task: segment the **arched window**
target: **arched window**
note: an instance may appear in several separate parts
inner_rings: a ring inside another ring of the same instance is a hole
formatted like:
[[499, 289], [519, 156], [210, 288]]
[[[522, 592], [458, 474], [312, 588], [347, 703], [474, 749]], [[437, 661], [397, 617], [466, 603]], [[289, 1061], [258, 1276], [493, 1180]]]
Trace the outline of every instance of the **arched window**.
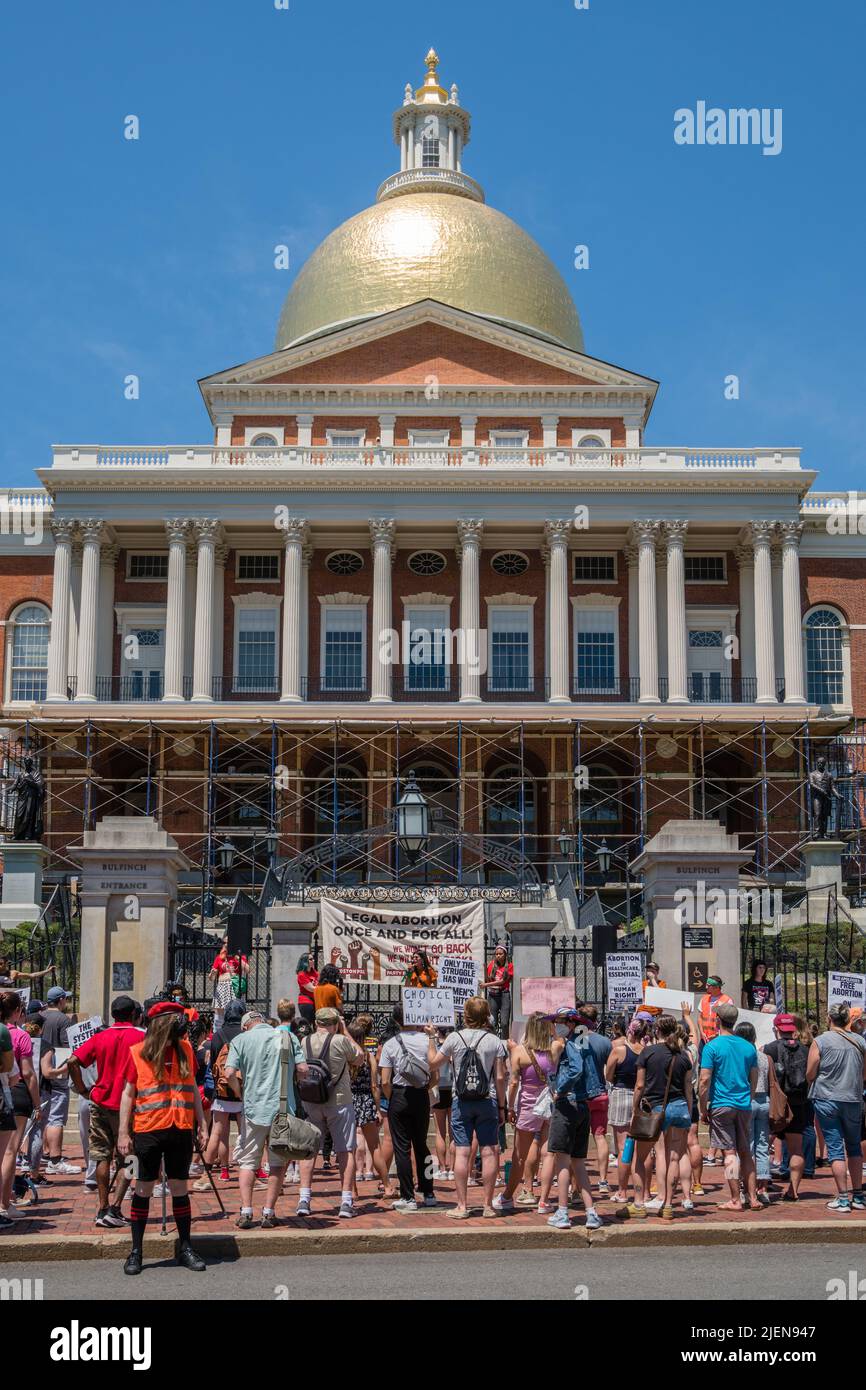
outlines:
[[277, 441], [274, 435], [266, 433], [255, 435], [251, 442], [252, 447], [277, 447]]
[[28, 604], [17, 611], [11, 622], [12, 632], [10, 699], [14, 701], [42, 701], [46, 698], [50, 613], [44, 606], [37, 604]]
[[805, 621], [806, 647], [807, 695], [809, 702], [822, 705], [844, 703], [845, 693], [842, 623], [838, 614], [829, 608], [818, 608], [809, 613]]

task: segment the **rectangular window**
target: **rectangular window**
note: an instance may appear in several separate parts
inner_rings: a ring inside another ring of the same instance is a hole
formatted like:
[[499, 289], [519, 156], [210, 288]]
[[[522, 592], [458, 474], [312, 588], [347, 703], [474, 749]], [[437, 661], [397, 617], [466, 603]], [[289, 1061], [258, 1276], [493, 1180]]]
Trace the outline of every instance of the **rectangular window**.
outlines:
[[241, 692], [273, 693], [277, 688], [277, 630], [278, 610], [274, 607], [237, 608], [236, 618], [238, 627], [237, 634], [236, 667], [234, 678], [234, 691]]
[[343, 433], [335, 432], [329, 432], [328, 438], [330, 446], [336, 449], [356, 449], [361, 447], [364, 440], [364, 436], [362, 432]]
[[239, 553], [237, 567], [237, 576], [239, 581], [255, 581], [266, 582], [279, 580], [280, 570], [280, 559], [278, 553], [267, 554], [247, 553]]
[[168, 553], [130, 553], [128, 557], [128, 579], [137, 580], [166, 581], [168, 574]]
[[685, 582], [690, 583], [723, 583], [726, 578], [725, 556], [723, 554], [693, 555], [686, 554], [684, 560]]
[[594, 582], [610, 582], [616, 580], [616, 560], [614, 554], [587, 554], [575, 551], [572, 556], [573, 578], [575, 582], [589, 581]]
[[323, 609], [322, 688], [331, 691], [363, 691], [365, 682], [365, 658], [366, 608], [358, 606], [346, 607], [328, 607]]
[[618, 664], [617, 660], [618, 616], [617, 610], [612, 608], [589, 608], [575, 610], [575, 693], [585, 695], [612, 693], [616, 688]]
[[526, 691], [531, 687], [532, 665], [530, 648], [531, 636], [531, 612], [529, 608], [492, 608], [489, 613], [489, 689], [500, 691], [505, 690]]
[[407, 610], [407, 620], [409, 624], [409, 651], [405, 653], [406, 689], [413, 691], [444, 691], [450, 688], [450, 667], [448, 647], [448, 610], [442, 608], [420, 609]]

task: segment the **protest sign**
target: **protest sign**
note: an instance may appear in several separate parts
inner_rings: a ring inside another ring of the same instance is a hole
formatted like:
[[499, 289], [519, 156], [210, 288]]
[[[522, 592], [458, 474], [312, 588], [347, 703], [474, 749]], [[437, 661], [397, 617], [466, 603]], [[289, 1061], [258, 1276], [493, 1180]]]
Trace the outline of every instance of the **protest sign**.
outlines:
[[575, 982], [573, 977], [526, 977], [521, 980], [521, 1011], [525, 1016], [535, 1012], [552, 1015], [561, 1007], [573, 1008], [575, 1004]]
[[484, 903], [479, 901], [468, 903], [409, 904], [397, 907], [326, 900], [321, 903], [322, 961], [338, 966], [346, 982], [363, 982], [374, 985], [391, 986], [401, 984], [411, 966], [413, 953], [418, 949], [425, 952], [432, 966], [438, 973], [440, 960], [447, 955], [479, 962], [484, 961]]
[[402, 987], [402, 998], [404, 1022], [407, 1026], [431, 1026], [453, 1029], [455, 1022], [455, 1008], [453, 992], [449, 989]]
[[102, 1029], [103, 1023], [101, 1016], [93, 1016], [69, 1027], [68, 1032], [68, 1044], [72, 1051]]
[[862, 974], [830, 971], [828, 977], [827, 1003], [829, 1008], [836, 1004], [846, 1004], [850, 1007], [866, 1008], [866, 975]]
[[760, 1047], [775, 1040], [774, 1023], [775, 1014], [741, 1009], [738, 1011], [737, 1024], [748, 1022], [754, 1026], [756, 1033], [756, 1046]]
[[652, 1008], [658, 1008], [666, 1013], [681, 1016], [681, 1004], [686, 1001], [691, 1007], [693, 1014], [697, 1012], [697, 996], [686, 990], [678, 990], [653, 986], [647, 986], [644, 998], [645, 1003]]
[[475, 961], [468, 958], [449, 955], [444, 955], [439, 959], [437, 984], [440, 988], [449, 989], [453, 992], [455, 1008], [458, 1012], [462, 1012], [465, 1001], [478, 993], [478, 968]]
[[612, 952], [605, 955], [608, 1007], [612, 1010], [618, 1010], [641, 1004], [643, 998], [643, 980], [642, 957], [638, 953]]

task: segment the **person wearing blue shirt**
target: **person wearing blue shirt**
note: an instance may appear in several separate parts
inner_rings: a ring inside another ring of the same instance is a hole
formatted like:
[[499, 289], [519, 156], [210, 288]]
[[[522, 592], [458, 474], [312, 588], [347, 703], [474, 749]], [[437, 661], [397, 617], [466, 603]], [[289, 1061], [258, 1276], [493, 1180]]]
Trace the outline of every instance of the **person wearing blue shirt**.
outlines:
[[757, 1195], [755, 1166], [751, 1150], [751, 1127], [752, 1105], [758, 1077], [758, 1060], [756, 1047], [746, 1039], [733, 1033], [739, 1011], [732, 1003], [717, 1006], [716, 1017], [720, 1026], [719, 1034], [705, 1045], [702, 1053], [699, 1089], [701, 1118], [710, 1125], [710, 1146], [723, 1151], [725, 1172], [730, 1192], [729, 1201], [719, 1204], [722, 1210], [741, 1211], [745, 1208], [740, 1190], [741, 1182], [747, 1194], [750, 1210], [762, 1210]]

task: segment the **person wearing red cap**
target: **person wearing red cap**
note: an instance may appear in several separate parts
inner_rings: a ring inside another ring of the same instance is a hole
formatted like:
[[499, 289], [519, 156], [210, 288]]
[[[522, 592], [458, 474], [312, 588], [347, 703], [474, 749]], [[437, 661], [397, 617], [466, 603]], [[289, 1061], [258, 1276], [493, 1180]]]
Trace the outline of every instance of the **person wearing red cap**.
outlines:
[[789, 1013], [779, 1013], [773, 1020], [775, 1040], [765, 1045], [764, 1050], [774, 1069], [775, 1077], [787, 1099], [792, 1113], [788, 1128], [778, 1134], [787, 1144], [789, 1160], [789, 1183], [781, 1199], [786, 1202], [796, 1202], [799, 1198], [799, 1189], [803, 1177], [805, 1164], [803, 1141], [804, 1132], [813, 1124], [813, 1108], [808, 1096], [807, 1070], [808, 1048], [799, 1036], [796, 1020]]
[[122, 1156], [134, 1155], [135, 1188], [131, 1206], [132, 1249], [124, 1265], [125, 1274], [136, 1275], [142, 1271], [143, 1243], [151, 1196], [162, 1165], [172, 1198], [173, 1214], [178, 1233], [175, 1249], [176, 1262], [197, 1273], [207, 1268], [190, 1244], [191, 1212], [188, 1190], [188, 1178], [197, 1127], [200, 1147], [208, 1140], [199, 1090], [195, 1083], [196, 1061], [186, 1034], [188, 1022], [183, 1006], [170, 1001], [159, 1001], [148, 1010], [148, 1033], [141, 1043], [131, 1046], [120, 1110], [118, 1150]]

